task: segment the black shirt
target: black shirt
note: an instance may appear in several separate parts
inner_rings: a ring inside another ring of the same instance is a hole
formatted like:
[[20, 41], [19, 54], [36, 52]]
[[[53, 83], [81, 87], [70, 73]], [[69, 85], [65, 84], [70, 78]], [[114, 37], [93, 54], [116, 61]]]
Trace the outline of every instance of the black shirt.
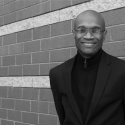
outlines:
[[90, 58], [89, 58], [85, 60], [79, 52], [78, 51], [77, 55], [73, 68], [71, 76], [72, 82], [72, 92], [78, 105], [81, 112], [81, 114], [83, 118], [83, 122], [85, 122], [89, 109], [95, 86], [97, 74], [98, 68], [102, 53], [102, 49], [100, 49], [95, 55]]

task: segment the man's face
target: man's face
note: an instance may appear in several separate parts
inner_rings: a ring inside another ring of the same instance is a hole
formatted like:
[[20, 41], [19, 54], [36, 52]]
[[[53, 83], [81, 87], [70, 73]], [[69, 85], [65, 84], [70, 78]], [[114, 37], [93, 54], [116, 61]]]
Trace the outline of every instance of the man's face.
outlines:
[[85, 57], [89, 57], [93, 55], [98, 52], [98, 49], [99, 51], [101, 47], [102, 49], [102, 45], [105, 38], [106, 33], [105, 28], [101, 21], [100, 21], [98, 16], [90, 15], [84, 15], [83, 17], [83, 15], [77, 19], [75, 23], [74, 29], [75, 41], [76, 46], [79, 52]]

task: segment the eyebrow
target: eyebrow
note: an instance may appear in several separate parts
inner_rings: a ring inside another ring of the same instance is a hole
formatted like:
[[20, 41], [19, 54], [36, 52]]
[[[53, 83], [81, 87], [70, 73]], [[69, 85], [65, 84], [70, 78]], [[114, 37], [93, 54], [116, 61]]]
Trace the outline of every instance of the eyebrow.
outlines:
[[82, 28], [98, 28], [103, 29], [99, 26], [95, 26], [91, 27], [79, 26], [78, 25], [77, 29]]

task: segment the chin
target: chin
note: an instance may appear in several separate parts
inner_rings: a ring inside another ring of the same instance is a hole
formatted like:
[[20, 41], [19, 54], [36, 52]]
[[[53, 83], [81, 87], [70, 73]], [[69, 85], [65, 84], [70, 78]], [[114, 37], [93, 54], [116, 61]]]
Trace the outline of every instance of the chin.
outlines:
[[88, 50], [90, 51], [82, 51], [83, 55], [88, 56], [88, 57], [92, 56], [97, 53], [96, 51], [92, 51]]

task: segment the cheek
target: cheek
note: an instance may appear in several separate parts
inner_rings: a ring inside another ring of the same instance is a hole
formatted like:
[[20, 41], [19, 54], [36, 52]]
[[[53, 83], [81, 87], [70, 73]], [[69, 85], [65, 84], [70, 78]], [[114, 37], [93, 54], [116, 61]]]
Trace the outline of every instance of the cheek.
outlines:
[[79, 34], [75, 34], [75, 40], [80, 41], [78, 40], [82, 38], [82, 33], [81, 35]]
[[76, 46], [79, 46], [80, 38], [82, 38], [77, 35], [75, 35], [74, 39], [75, 37], [75, 42]]
[[103, 36], [98, 36], [100, 37], [96, 37], [97, 42], [98, 40], [98, 45], [102, 45], [103, 41]]
[[81, 48], [80, 41], [82, 40], [79, 38], [75, 38], [75, 44], [77, 48]]

